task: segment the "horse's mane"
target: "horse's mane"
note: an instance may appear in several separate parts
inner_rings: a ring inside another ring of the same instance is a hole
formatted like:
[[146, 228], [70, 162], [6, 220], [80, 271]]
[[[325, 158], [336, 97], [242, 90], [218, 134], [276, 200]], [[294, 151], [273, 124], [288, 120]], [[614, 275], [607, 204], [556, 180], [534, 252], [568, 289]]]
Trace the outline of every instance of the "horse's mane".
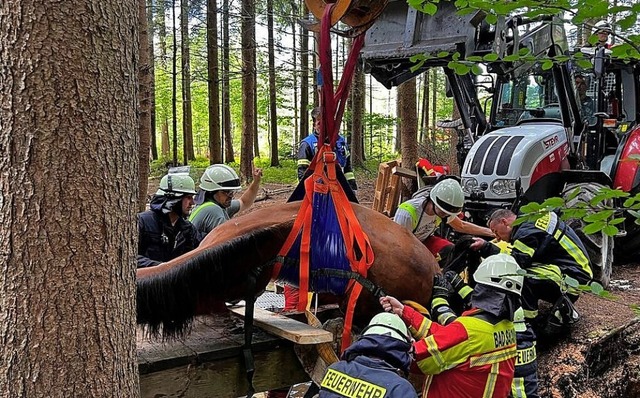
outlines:
[[[153, 336], [171, 338], [183, 335], [190, 330], [191, 323], [199, 308], [216, 300], [225, 300], [223, 293], [235, 282], [240, 285], [250, 269], [264, 264], [255, 262], [261, 259], [274, 260], [278, 250], [277, 242], [285, 239], [289, 229], [283, 229], [288, 223], [283, 223], [278, 225], [253, 231], [207, 249], [164, 272], [137, 279], [137, 323], [145, 326], [147, 332]], [[266, 245], [265, 242], [274, 242]]]

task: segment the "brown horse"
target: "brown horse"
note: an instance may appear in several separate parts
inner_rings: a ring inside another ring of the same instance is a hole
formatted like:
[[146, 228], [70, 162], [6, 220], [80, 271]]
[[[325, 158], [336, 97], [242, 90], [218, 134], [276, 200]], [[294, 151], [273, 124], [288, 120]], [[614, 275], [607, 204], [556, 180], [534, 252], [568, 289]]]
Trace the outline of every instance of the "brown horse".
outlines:
[[[229, 301], [246, 298], [248, 275], [255, 275], [257, 292], [263, 291], [269, 281], [275, 278], [273, 274], [275, 259], [292, 228], [301, 202], [294, 202], [255, 211], [231, 220], [210, 232], [197, 249], [173, 260], [156, 266], [137, 270], [137, 323], [147, 325], [152, 333], [161, 330], [164, 337], [182, 333], [196, 315], [210, 312], [211, 304], [217, 301]], [[376, 258], [369, 270], [367, 278], [383, 291], [400, 299], [409, 299], [426, 306], [431, 298], [432, 283], [437, 264], [432, 254], [411, 233], [382, 214], [356, 204], [352, 205], [363, 230], [369, 237]], [[355, 310], [355, 323], [362, 325], [382, 309], [371, 292], [363, 290]]]

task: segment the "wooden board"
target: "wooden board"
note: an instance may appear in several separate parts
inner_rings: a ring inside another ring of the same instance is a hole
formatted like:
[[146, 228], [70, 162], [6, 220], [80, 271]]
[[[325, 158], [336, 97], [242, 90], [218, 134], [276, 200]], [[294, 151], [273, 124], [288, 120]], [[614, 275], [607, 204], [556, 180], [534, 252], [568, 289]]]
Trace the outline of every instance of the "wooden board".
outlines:
[[[138, 366], [140, 377], [140, 394], [142, 398], [173, 397], [197, 398], [226, 397], [234, 398], [245, 395], [248, 388], [242, 352], [244, 341], [243, 322], [233, 315], [216, 315], [196, 318], [189, 333], [182, 338], [168, 341], [148, 339], [139, 328], [137, 335]], [[294, 353], [292, 343], [255, 328], [252, 343], [255, 365], [254, 385], [257, 391], [262, 391], [286, 387], [310, 380]]]
[[[261, 309], [255, 307], [254, 318], [254, 324], [258, 327], [272, 334], [298, 344], [315, 344], [333, 342], [333, 334], [325, 330], [313, 327], [285, 316]], [[231, 307], [231, 312], [237, 316], [244, 317], [245, 313], [245, 307]]]

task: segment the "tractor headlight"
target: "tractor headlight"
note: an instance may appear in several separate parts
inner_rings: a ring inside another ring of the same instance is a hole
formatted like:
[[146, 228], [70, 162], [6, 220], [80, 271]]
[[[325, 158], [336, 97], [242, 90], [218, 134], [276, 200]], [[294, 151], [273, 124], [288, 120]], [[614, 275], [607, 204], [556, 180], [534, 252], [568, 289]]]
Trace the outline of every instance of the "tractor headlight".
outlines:
[[498, 179], [491, 182], [490, 188], [493, 193], [497, 195], [502, 195], [515, 194], [516, 190], [516, 180], [508, 179]]
[[463, 191], [466, 195], [470, 195], [478, 186], [478, 181], [474, 178], [464, 178], [462, 183], [462, 187]]

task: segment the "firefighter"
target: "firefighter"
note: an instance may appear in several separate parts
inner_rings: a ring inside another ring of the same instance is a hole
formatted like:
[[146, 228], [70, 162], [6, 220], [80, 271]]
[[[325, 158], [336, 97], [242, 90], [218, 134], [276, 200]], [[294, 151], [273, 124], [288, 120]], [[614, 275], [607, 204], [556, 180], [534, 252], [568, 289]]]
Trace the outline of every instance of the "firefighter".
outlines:
[[[508, 209], [500, 209], [491, 214], [487, 224], [499, 239], [511, 243], [510, 253], [521, 267], [533, 276], [525, 279], [522, 295], [522, 299], [525, 318], [541, 330], [548, 327], [547, 332], [556, 332], [577, 321], [580, 317], [573, 305], [579, 295], [579, 288], [568, 285], [564, 282], [565, 275], [575, 279], [581, 284], [589, 284], [593, 276], [587, 251], [575, 232], [554, 213], [550, 212], [533, 222], [525, 222], [517, 226], [511, 226], [518, 216]], [[480, 251], [480, 255], [487, 256], [501, 251], [498, 247], [479, 238], [475, 238], [471, 248]], [[554, 305], [547, 319], [538, 318], [538, 300], [544, 300]]]
[[150, 201], [150, 210], [138, 214], [138, 230], [139, 234], [137, 264], [138, 268], [153, 266], [170, 260], [196, 248], [202, 237], [191, 223], [186, 220], [194, 204], [195, 184], [192, 178], [186, 173], [169, 173], [162, 178], [158, 190]]
[[470, 298], [471, 309], [464, 312], [458, 318], [451, 310], [447, 300], [450, 290], [449, 284], [443, 276], [436, 274], [431, 304], [431, 313], [438, 323], [429, 319], [390, 296], [382, 297], [380, 302], [385, 310], [394, 312], [402, 317], [416, 340], [414, 344], [416, 367], [427, 376], [423, 396], [431, 398], [451, 397], [464, 398], [506, 397], [510, 392], [513, 379], [516, 353], [516, 334], [513, 322], [515, 312], [520, 305], [520, 296], [523, 278], [518, 272], [520, 268], [512, 257], [503, 253], [485, 258], [473, 275], [476, 283]]
[[613, 32], [611, 25], [606, 21], [600, 21], [594, 25], [594, 33], [597, 37], [598, 41], [594, 44], [598, 47], [603, 47], [607, 49], [610, 49], [612, 45], [608, 42], [610, 34]]
[[241, 189], [239, 175], [230, 167], [223, 164], [216, 164], [208, 166], [201, 177], [199, 190], [196, 200], [197, 205], [189, 219], [204, 236], [214, 228], [227, 221], [237, 213], [252, 206], [257, 196], [262, 175], [262, 170], [258, 168], [253, 170], [253, 180], [241, 197], [233, 200], [234, 194]]
[[[511, 398], [539, 398], [538, 391], [537, 363], [536, 346], [536, 336], [530, 325], [525, 321], [523, 308], [519, 307], [514, 314], [514, 328], [516, 333], [517, 351], [514, 374], [514, 378], [511, 389]], [[447, 271], [444, 275], [445, 279], [449, 282], [452, 288], [463, 301], [464, 305], [469, 305], [471, 296], [473, 289], [468, 285], [464, 281], [455, 271]]]
[[[313, 132], [301, 141], [298, 152], [297, 171], [299, 181], [302, 180], [314, 156], [318, 149], [318, 137], [320, 125], [320, 107], [315, 107], [311, 114], [313, 119], [314, 127]], [[345, 177], [350, 187], [356, 195], [357, 192], [357, 184], [355, 179], [355, 175], [352, 169], [350, 155], [347, 143], [343, 136], [339, 135], [334, 148], [338, 162], [342, 169]]]
[[458, 232], [467, 234], [493, 237], [491, 230], [462, 220], [458, 217], [464, 204], [464, 194], [460, 185], [455, 179], [447, 178], [430, 187], [426, 187], [416, 193], [413, 198], [400, 204], [394, 216], [394, 222], [404, 226], [416, 236], [431, 252], [439, 261], [443, 255], [442, 250], [453, 245], [449, 240], [434, 235], [435, 230], [444, 221]]
[[406, 378], [412, 361], [410, 353], [412, 348], [412, 341], [407, 327], [399, 316], [389, 313], [381, 313], [373, 317], [358, 340], [345, 350], [340, 361], [330, 365], [320, 385], [319, 398], [349, 397], [410, 398], [417, 397], [416, 390]]

